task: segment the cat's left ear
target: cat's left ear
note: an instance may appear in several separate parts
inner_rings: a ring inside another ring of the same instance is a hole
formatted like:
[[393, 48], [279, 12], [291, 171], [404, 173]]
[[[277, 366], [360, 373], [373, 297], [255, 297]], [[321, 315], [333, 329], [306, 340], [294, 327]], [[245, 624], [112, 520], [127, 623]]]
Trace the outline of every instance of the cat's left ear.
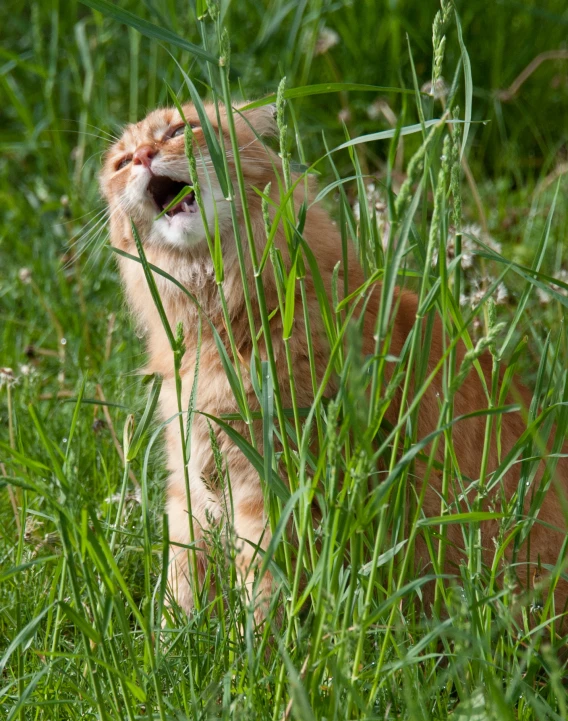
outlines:
[[[248, 110], [241, 110], [237, 105], [235, 122], [253, 128], [256, 134], [262, 137], [268, 137], [277, 135], [276, 114], [276, 108], [275, 104], [270, 104]], [[247, 107], [245, 105], [240, 107]]]

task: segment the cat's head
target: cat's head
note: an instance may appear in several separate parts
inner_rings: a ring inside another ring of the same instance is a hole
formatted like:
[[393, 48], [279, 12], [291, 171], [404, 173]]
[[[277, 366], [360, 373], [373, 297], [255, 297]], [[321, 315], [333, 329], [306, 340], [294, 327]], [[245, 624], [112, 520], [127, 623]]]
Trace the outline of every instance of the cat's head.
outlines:
[[[176, 108], [166, 108], [153, 111], [141, 121], [126, 127], [120, 139], [107, 151], [100, 176], [101, 190], [110, 207], [111, 243], [125, 248], [132, 244], [130, 218], [134, 222], [144, 244], [189, 249], [202, 245], [205, 240], [204, 224], [193, 193], [187, 195], [164, 216], [156, 218], [183, 188], [191, 184], [184, 144], [184, 120]], [[233, 113], [244, 176], [249, 187], [255, 186], [262, 189], [273, 176], [272, 164], [276, 156], [263, 145], [259, 137], [274, 133], [274, 115], [272, 107], [265, 106], [243, 113], [234, 108]], [[221, 231], [231, 227], [231, 211], [215, 173], [197, 111], [192, 104], [183, 106], [184, 117], [193, 130], [194, 148], [200, 186], [209, 229], [213, 233], [216, 211]], [[225, 107], [220, 108], [220, 126], [214, 105], [205, 105], [206, 112], [216, 133], [222, 133], [231, 175], [234, 180], [234, 167]]]

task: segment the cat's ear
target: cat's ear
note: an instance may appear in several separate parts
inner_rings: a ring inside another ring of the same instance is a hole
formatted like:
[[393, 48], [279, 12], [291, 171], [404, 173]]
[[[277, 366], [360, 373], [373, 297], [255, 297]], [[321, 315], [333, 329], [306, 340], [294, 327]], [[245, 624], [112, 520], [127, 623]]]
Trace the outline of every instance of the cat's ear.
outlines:
[[[235, 121], [241, 123], [246, 126], [253, 129], [256, 134], [261, 137], [268, 137], [277, 135], [276, 114], [276, 108], [275, 104], [270, 104], [248, 110], [241, 110], [237, 107], [236, 115], [239, 120]], [[246, 105], [241, 106], [246, 108]]]

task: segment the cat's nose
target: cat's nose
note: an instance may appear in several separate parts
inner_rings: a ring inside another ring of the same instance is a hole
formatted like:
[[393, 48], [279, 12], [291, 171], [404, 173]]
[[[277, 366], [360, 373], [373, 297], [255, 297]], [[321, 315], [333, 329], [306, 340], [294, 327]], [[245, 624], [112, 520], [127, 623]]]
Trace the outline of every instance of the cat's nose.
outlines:
[[132, 157], [132, 162], [135, 164], [139, 164], [145, 167], [150, 168], [152, 161], [153, 157], [157, 154], [157, 150], [153, 147], [149, 145], [142, 145], [136, 149]]

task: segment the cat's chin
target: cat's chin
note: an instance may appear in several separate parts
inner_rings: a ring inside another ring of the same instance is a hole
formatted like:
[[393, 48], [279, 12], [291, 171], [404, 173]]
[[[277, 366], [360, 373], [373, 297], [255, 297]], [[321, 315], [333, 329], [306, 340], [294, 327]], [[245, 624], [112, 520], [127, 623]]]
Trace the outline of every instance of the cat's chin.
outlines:
[[[150, 230], [148, 239], [155, 244], [183, 249], [195, 248], [202, 245], [206, 247], [206, 233], [201, 212], [194, 198], [190, 197], [178, 204], [173, 210], [174, 212], [153, 220]], [[230, 209], [220, 191], [214, 199], [210, 192], [204, 192], [202, 196], [206, 220], [211, 236], [213, 236], [215, 225], [215, 216], [217, 213], [219, 228], [223, 230], [230, 221]]]
[[206, 242], [205, 231], [200, 213], [190, 212], [179, 212], [172, 217], [164, 216], [154, 221], [151, 233], [151, 240], [158, 243], [167, 245], [182, 249], [196, 246]]

